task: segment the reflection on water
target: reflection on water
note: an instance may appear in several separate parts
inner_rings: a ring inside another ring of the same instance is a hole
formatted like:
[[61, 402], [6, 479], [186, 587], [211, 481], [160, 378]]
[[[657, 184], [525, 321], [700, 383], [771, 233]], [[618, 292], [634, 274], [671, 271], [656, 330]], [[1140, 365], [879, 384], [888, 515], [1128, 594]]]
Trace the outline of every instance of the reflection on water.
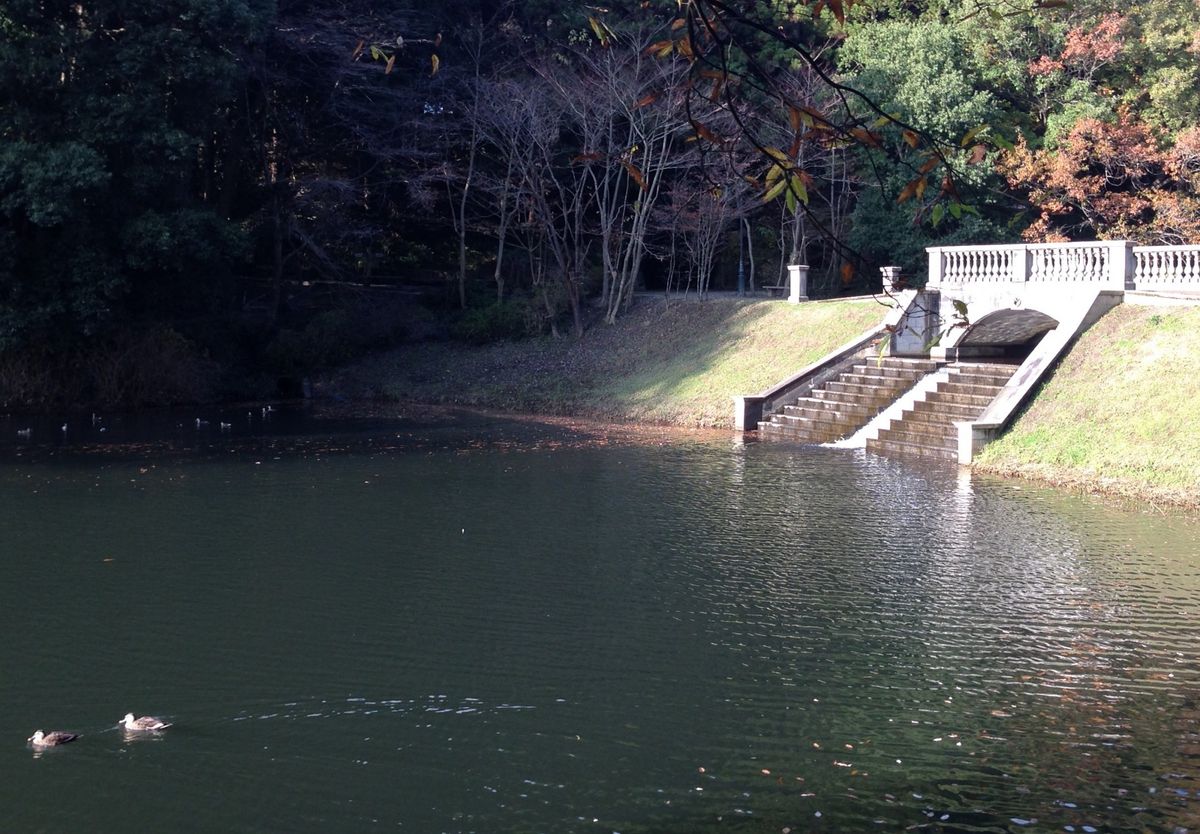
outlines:
[[[1023, 485], [917, 468], [852, 452], [686, 435], [452, 417], [434, 427], [379, 418], [315, 424], [296, 416], [284, 433], [191, 443], [169, 425], [149, 448], [87, 443], [12, 444], [0, 476], [2, 579], [0, 590], [0, 686], [0, 815], [12, 831], [289, 831], [544, 832], [861, 831], [1196, 830], [1200, 527]], [[177, 725], [162, 735], [123, 736], [112, 718], [129, 710], [169, 715]], [[36, 758], [20, 744], [38, 725], [85, 733], [78, 743]]]

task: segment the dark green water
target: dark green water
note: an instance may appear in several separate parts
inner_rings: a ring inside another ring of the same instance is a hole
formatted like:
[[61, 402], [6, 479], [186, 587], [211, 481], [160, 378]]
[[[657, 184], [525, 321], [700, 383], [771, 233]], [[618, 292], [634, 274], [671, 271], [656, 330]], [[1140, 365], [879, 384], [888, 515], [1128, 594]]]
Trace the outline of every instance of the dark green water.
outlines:
[[[80, 446], [49, 433], [0, 448], [0, 832], [621, 832], [625, 834], [814, 831], [1176, 831], [1200, 828], [1200, 525], [1009, 482], [967, 479], [848, 452], [670, 435], [640, 437], [459, 417], [446, 428], [382, 421], [281, 422], [280, 434], [202, 431], [178, 422], [141, 428], [149, 446]], [[127, 740], [113, 726], [126, 711], [168, 716], [178, 725], [158, 739]], [[83, 732], [80, 742], [36, 756], [23, 742], [37, 728]]]

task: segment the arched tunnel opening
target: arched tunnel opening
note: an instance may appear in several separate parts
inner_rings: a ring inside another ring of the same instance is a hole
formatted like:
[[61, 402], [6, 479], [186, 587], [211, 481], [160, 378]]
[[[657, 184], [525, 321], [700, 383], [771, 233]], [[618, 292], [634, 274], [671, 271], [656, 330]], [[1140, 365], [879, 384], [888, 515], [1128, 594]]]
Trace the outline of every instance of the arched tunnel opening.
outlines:
[[1010, 361], [1021, 361], [1031, 352], [1045, 334], [1057, 327], [1058, 321], [1052, 317], [1036, 310], [1026, 309], [1006, 309], [992, 312], [970, 325], [958, 344], [958, 356], [965, 359], [974, 358], [989, 358]]

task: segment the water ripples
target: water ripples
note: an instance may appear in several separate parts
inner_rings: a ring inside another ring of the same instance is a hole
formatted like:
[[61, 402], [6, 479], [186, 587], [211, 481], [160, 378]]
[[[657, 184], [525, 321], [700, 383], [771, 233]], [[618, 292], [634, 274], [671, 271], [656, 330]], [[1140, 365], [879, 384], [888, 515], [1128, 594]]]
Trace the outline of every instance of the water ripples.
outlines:
[[[50, 706], [98, 723], [131, 707], [171, 713], [180, 726], [164, 743], [122, 749], [126, 768], [161, 768], [177, 796], [150, 813], [166, 829], [195, 814], [199, 830], [261, 830], [270, 813], [296, 831], [371, 830], [526, 832], [886, 831], [1195, 830], [1200, 750], [1200, 528], [1052, 493], [829, 450], [687, 441], [668, 445], [554, 443], [534, 449], [282, 459], [257, 468], [238, 460], [139, 474], [141, 488], [116, 494], [129, 473], [117, 466], [39, 491], [0, 484], [20, 521], [6, 532], [10, 576], [20, 588], [54, 579], [66, 588], [52, 613], [21, 593], [0, 589], [13, 640], [0, 650], [0, 662], [32, 674], [0, 683], [15, 733]], [[0, 766], [16, 775], [0, 801], [44, 788], [43, 778], [0, 749]], [[127, 831], [130, 815], [104, 804], [91, 808], [92, 830]], [[228, 786], [223, 807], [206, 810], [207, 787]], [[98, 777], [98, 792], [121, 790], [120, 769]], [[48, 652], [70, 663], [70, 675], [45, 660]], [[18, 802], [26, 829], [39, 817]]]

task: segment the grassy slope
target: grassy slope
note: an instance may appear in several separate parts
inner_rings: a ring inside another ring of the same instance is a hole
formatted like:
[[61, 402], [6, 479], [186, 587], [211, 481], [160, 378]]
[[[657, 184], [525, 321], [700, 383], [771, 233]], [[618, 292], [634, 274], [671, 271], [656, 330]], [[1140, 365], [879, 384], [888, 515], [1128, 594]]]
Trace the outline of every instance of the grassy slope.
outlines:
[[1140, 498], [1200, 505], [1200, 308], [1158, 308], [1124, 305], [1112, 311], [1083, 336], [1009, 433], [985, 449], [976, 466], [985, 471], [1032, 476], [1056, 483], [1083, 486]]
[[477, 348], [443, 343], [414, 345], [374, 358], [342, 372], [330, 385], [352, 396], [461, 404], [520, 411], [719, 427], [732, 425], [732, 395], [757, 392], [779, 381], [866, 330], [881, 323], [886, 309], [873, 301], [850, 301], [792, 305], [776, 301], [738, 301], [729, 299], [676, 303], [666, 309], [660, 300], [645, 299], [614, 327], [596, 326], [581, 340], [546, 338]]

